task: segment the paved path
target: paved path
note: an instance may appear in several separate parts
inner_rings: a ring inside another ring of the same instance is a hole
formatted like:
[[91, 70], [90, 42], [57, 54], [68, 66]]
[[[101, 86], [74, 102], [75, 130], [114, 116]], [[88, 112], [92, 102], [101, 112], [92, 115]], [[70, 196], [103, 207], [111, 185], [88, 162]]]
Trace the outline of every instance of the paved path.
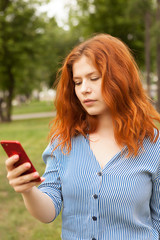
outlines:
[[11, 116], [11, 120], [19, 120], [32, 119], [41, 118], [54, 117], [56, 116], [56, 112], [40, 112], [42, 113], [37, 113], [23, 114], [13, 115]]

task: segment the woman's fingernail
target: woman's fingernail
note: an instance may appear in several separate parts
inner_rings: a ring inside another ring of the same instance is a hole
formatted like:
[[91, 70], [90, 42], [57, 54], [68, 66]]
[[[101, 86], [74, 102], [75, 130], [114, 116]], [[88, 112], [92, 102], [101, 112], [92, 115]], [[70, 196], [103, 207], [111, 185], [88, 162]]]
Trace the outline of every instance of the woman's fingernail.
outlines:
[[36, 171], [33, 175], [35, 178], [39, 177], [39, 175]]
[[26, 163], [25, 166], [27, 168], [31, 167], [30, 166], [30, 163]]

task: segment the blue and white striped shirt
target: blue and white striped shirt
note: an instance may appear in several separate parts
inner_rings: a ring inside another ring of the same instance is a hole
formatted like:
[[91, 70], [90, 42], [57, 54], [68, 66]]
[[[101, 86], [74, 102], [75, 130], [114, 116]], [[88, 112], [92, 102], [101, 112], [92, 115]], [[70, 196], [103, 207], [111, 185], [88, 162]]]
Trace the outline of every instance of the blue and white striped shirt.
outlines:
[[160, 240], [160, 148], [160, 136], [156, 143], [151, 143], [148, 137], [144, 139], [144, 153], [140, 148], [140, 155], [134, 158], [132, 157], [126, 158], [125, 156], [121, 156], [121, 152], [118, 153], [101, 169], [100, 165], [93, 153], [90, 147], [88, 139], [81, 135], [72, 138], [72, 149], [69, 155], [63, 155], [59, 147], [53, 152], [53, 156], [50, 155], [54, 147], [54, 143], [49, 145], [43, 153], [43, 158], [46, 165], [46, 169], [44, 174], [45, 180], [39, 187], [40, 190], [50, 196], [55, 206], [56, 218], [62, 209], [62, 231], [61, 238], [64, 240]]

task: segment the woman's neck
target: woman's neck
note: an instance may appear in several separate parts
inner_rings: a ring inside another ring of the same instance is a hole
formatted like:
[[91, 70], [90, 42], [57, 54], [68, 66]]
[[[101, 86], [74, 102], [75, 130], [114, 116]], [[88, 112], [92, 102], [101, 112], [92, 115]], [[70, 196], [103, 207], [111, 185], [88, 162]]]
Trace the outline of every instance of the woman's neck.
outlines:
[[98, 116], [99, 123], [98, 128], [96, 132], [101, 136], [112, 135], [114, 135], [113, 121], [112, 120], [111, 115], [107, 114], [103, 115]]

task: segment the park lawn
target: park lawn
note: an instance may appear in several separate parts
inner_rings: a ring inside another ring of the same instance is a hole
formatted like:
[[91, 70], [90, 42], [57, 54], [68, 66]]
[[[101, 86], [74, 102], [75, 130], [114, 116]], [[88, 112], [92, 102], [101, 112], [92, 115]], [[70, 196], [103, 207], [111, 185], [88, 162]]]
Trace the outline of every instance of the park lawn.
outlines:
[[[25, 208], [21, 195], [15, 192], [10, 186], [6, 177], [6, 172], [4, 163], [6, 158], [7, 158], [5, 153], [0, 146], [0, 210], [0, 239], [5, 240], [54, 240], [60, 240], [61, 230], [61, 214], [57, 217], [55, 221], [49, 224], [41, 223], [30, 215]], [[0, 123], [0, 140], [16, 140], [20, 141], [36, 168], [38, 172], [42, 175], [45, 169], [45, 164], [44, 164], [41, 156], [43, 151], [48, 143], [47, 137], [49, 130], [48, 124], [51, 119], [47, 118], [43, 119], [36, 119], [30, 120], [16, 121], [9, 123]]]
[[34, 113], [45, 112], [50, 112], [55, 110], [54, 104], [53, 101], [33, 101], [29, 102], [23, 103], [22, 104], [17, 106], [13, 106], [12, 113], [13, 115], [20, 114]]

